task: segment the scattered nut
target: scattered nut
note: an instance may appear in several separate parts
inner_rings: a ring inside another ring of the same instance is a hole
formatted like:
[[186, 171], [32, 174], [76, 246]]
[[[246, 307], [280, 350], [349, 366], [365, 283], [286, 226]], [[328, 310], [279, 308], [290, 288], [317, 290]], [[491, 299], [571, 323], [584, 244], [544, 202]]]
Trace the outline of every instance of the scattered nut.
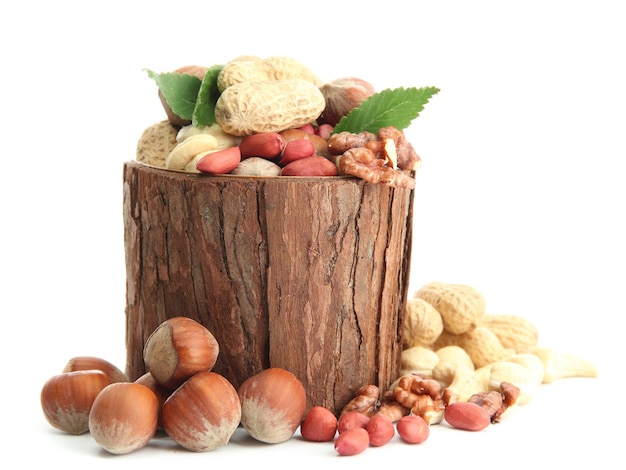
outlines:
[[378, 407], [381, 396], [381, 391], [376, 385], [370, 384], [361, 387], [357, 392], [355, 397], [343, 407], [340, 415], [353, 411], [357, 411], [360, 413], [371, 416], [375, 412], [377, 407]]
[[348, 456], [357, 455], [365, 451], [369, 445], [369, 433], [363, 428], [352, 428], [340, 434], [335, 441], [334, 447], [338, 454], [344, 456]]
[[365, 429], [369, 436], [369, 444], [375, 447], [380, 447], [388, 443], [395, 435], [395, 429], [391, 420], [385, 416], [380, 414], [376, 414], [369, 420], [365, 426]]
[[507, 315], [501, 314], [497, 315], [489, 314], [481, 318], [478, 325], [486, 327], [496, 335], [504, 348], [513, 350], [517, 353], [523, 353], [530, 352], [533, 348], [537, 346], [538, 338], [538, 331], [536, 326], [528, 320], [522, 317], [515, 315]]
[[443, 419], [444, 409], [444, 405], [441, 393], [441, 386], [437, 381], [429, 378], [412, 375], [402, 376], [393, 391], [396, 401], [402, 405], [410, 409], [412, 414], [420, 416], [430, 425], [438, 423]]
[[442, 316], [444, 327], [449, 333], [457, 335], [468, 332], [475, 328], [480, 320], [485, 314], [485, 300], [482, 294], [471, 286], [441, 282], [431, 282], [421, 287], [415, 294], [415, 298], [420, 298], [432, 305]]
[[154, 392], [149, 388], [141, 384], [133, 382], [118, 382], [107, 386], [96, 397], [89, 415], [89, 430], [94, 440], [108, 452], [114, 454], [127, 454], [143, 447], [150, 441], [157, 431], [159, 410], [159, 402]]
[[537, 347], [532, 350], [532, 353], [538, 356], [544, 365], [544, 370], [543, 383], [550, 383], [558, 379], [573, 377], [598, 377], [598, 369], [594, 364], [574, 354], [555, 350], [544, 347]]
[[54, 376], [48, 379], [41, 390], [40, 399], [43, 412], [46, 419], [51, 426], [64, 432], [74, 435], [80, 435], [86, 433], [89, 429], [89, 414], [95, 399], [104, 388], [112, 383], [110, 377], [100, 370], [80, 370], [67, 372]]
[[396, 424], [396, 428], [399, 435], [402, 440], [410, 444], [418, 444], [424, 442], [429, 436], [430, 429], [429, 426], [424, 419], [419, 416], [413, 415], [408, 415], [401, 418]]
[[369, 415], [355, 410], [347, 411], [341, 413], [338, 419], [337, 428], [338, 433], [341, 434], [346, 431], [350, 429], [357, 428], [364, 428], [371, 418]]
[[413, 374], [425, 376], [432, 376], [432, 371], [439, 361], [439, 357], [435, 351], [423, 346], [414, 346], [402, 350], [401, 356], [401, 375]]
[[199, 322], [187, 317], [173, 317], [161, 323], [147, 339], [143, 351], [145, 365], [147, 370], [161, 386], [173, 390], [197, 372], [209, 370], [215, 365], [219, 352], [219, 346], [213, 334]]
[[238, 391], [242, 409], [241, 424], [255, 440], [267, 443], [278, 443], [283, 442], [291, 438], [300, 424], [305, 414], [306, 408], [306, 392], [300, 380], [293, 373], [281, 368], [269, 368], [245, 380], [240, 386]]
[[430, 304], [423, 299], [415, 298], [409, 298], [407, 302], [405, 313], [402, 338], [404, 347], [409, 348], [413, 346], [432, 346], [444, 330], [443, 320], [440, 313]]
[[238, 426], [242, 415], [240, 402], [237, 391], [227, 379], [214, 372], [205, 371], [195, 374], [174, 391], [164, 404], [162, 410], [162, 416], [163, 428], [174, 441], [184, 448], [196, 452], [203, 452], [213, 450], [227, 444]]
[[70, 372], [84, 370], [99, 370], [105, 373], [110, 379], [112, 383], [117, 382], [128, 382], [129, 379], [125, 373], [112, 363], [102, 358], [91, 356], [77, 356], [70, 359], [61, 372]]
[[470, 431], [479, 431], [485, 429], [491, 422], [491, 417], [489, 411], [485, 408], [474, 403], [458, 401], [445, 407], [444, 417], [447, 423], [455, 428]]
[[337, 432], [338, 421], [334, 414], [327, 408], [320, 406], [313, 406], [307, 413], [300, 426], [301, 435], [306, 441], [321, 442], [328, 442], [333, 440]]
[[485, 391], [484, 381], [477, 375], [473, 368], [468, 367], [464, 364], [440, 363], [433, 370], [433, 378], [441, 383], [442, 387], [446, 389], [447, 395], [446, 402], [457, 401], [467, 401], [470, 396]]

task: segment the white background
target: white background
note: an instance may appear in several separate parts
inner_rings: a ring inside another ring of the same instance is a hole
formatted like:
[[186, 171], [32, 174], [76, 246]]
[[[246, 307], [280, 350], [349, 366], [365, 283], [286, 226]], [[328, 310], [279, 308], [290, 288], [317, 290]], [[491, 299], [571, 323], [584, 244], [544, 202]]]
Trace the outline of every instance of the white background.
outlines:
[[371, 81], [377, 88], [434, 85], [441, 89], [407, 132], [424, 163], [417, 178], [411, 291], [432, 280], [470, 284], [483, 292], [490, 313], [516, 313], [536, 322], [541, 344], [574, 353], [594, 361], [601, 371], [598, 379], [568, 379], [542, 387], [539, 397], [498, 425], [476, 435], [433, 426], [430, 439], [418, 449], [397, 442], [369, 451], [349, 462], [404, 464], [523, 467], [532, 464], [587, 464], [617, 453], [609, 425], [623, 426], [622, 395], [624, 359], [622, 328], [626, 279], [624, 187], [626, 76], [624, 70], [625, 18], [619, 1], [427, 2], [319, 1], [303, 3], [267, 0], [263, 2], [32, 2], [6, 2], [0, 7], [2, 174], [2, 281], [0, 292], [3, 323], [2, 442], [4, 459], [17, 458], [25, 466], [35, 458], [60, 459], [71, 467], [150, 464], [233, 465], [279, 460], [294, 466], [310, 460], [329, 466], [346, 465], [328, 445], [311, 445], [295, 439], [279, 446], [257, 445], [238, 432], [230, 446], [208, 454], [190, 454], [161, 439], [135, 454], [115, 458], [100, 450], [88, 435], [74, 438], [57, 433], [45, 422], [38, 403], [41, 385], [75, 355], [99, 355], [124, 368], [125, 359], [124, 329], [125, 279], [122, 215], [122, 163], [133, 158], [137, 139], [145, 128], [165, 117], [145, 67], [161, 73], [188, 64], [214, 65], [244, 54], [292, 56], [309, 65], [324, 80], [354, 75]]

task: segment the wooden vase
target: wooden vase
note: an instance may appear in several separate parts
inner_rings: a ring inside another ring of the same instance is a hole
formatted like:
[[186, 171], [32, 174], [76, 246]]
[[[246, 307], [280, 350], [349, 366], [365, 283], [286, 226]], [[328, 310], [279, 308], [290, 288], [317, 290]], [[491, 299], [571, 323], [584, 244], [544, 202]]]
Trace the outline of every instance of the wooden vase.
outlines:
[[175, 316], [186, 316], [199, 321], [213, 333], [221, 347], [214, 371], [224, 375], [236, 388], [247, 378], [269, 367], [282, 367], [294, 373], [307, 389], [307, 406], [324, 405], [337, 415], [362, 385], [375, 384], [384, 389], [398, 376], [402, 346], [401, 332], [408, 287], [412, 234], [413, 191], [373, 184], [351, 177], [264, 177], [210, 176], [169, 171], [131, 161], [124, 164], [123, 208], [126, 267], [127, 372], [132, 380], [145, 373], [142, 350], [146, 339], [161, 322]]

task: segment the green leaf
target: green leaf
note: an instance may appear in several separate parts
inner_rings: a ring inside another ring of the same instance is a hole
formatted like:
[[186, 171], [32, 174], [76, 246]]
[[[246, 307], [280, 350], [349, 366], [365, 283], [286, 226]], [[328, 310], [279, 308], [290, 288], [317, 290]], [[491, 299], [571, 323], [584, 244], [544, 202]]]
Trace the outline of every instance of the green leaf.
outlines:
[[400, 130], [407, 128], [411, 123], [417, 117], [431, 97], [440, 91], [437, 87], [407, 88], [387, 89], [376, 93], [365, 100], [356, 108], [352, 110], [338, 122], [334, 128], [333, 133], [345, 131], [356, 133], [367, 131], [376, 134], [380, 128], [392, 126]]
[[224, 65], [214, 65], [208, 69], [201, 84], [197, 97], [193, 113], [192, 122], [193, 126], [200, 127], [210, 125], [216, 123], [215, 114], [215, 105], [220, 95], [217, 85], [217, 78], [219, 73], [222, 69]]
[[188, 120], [192, 119], [198, 95], [202, 82], [199, 78], [193, 75], [177, 73], [175, 72], [159, 74], [147, 69], [148, 75], [155, 81], [166, 101], [174, 113], [182, 119]]

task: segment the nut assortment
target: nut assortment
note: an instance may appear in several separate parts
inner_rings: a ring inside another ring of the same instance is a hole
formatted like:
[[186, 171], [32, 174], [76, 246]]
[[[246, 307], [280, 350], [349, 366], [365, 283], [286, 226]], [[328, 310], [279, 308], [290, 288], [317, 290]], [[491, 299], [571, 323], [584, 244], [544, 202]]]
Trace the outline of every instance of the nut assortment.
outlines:
[[403, 333], [402, 374], [386, 392], [373, 385], [364, 385], [341, 413], [348, 415], [357, 412], [369, 418], [382, 414], [399, 424], [404, 416], [419, 416], [429, 425], [444, 423], [463, 430], [478, 431], [500, 421], [507, 409], [531, 402], [539, 386], [564, 377], [597, 377], [599, 371], [592, 363], [575, 355], [539, 346], [537, 327], [526, 319], [513, 315], [493, 315], [487, 313], [485, 300], [481, 293], [470, 286], [440, 282], [431, 282], [419, 289], [407, 303]]
[[[412, 173], [419, 166], [420, 158], [404, 135], [403, 128], [418, 115], [428, 98], [439, 91], [433, 87], [419, 89], [425, 94], [418, 97], [404, 89], [384, 90], [387, 94], [381, 97], [371, 83], [356, 77], [346, 77], [323, 82], [306, 65], [287, 57], [270, 57], [240, 56], [222, 65], [210, 67], [190, 65], [165, 74], [149, 73], [159, 86], [159, 96], [168, 119], [147, 128], [137, 146], [137, 161], [172, 170], [192, 173], [246, 176], [354, 176], [370, 182], [397, 187], [413, 188], [415, 183]], [[402, 94], [400, 118], [393, 119], [396, 109], [382, 109], [376, 105], [370, 112], [376, 116], [368, 116], [362, 105], [367, 102], [394, 104], [389, 94]], [[361, 111], [361, 117], [352, 118], [353, 127], [343, 131], [355, 111]], [[265, 164], [245, 162], [250, 158], [267, 160]], [[379, 114], [384, 120], [376, 120]]]
[[[206, 452], [227, 445], [238, 426], [259, 442], [270, 444], [286, 442], [299, 431], [305, 442], [332, 442], [339, 456], [361, 455], [367, 448], [385, 446], [397, 435], [404, 444], [419, 445], [429, 438], [431, 426], [440, 424], [475, 433], [501, 421], [509, 409], [531, 402], [540, 386], [564, 377], [597, 377], [596, 366], [577, 356], [539, 346], [537, 327], [519, 316], [488, 314], [484, 296], [471, 286], [434, 281], [421, 287], [407, 302], [403, 323], [401, 373], [386, 390], [375, 384], [363, 384], [338, 415], [319, 405], [306, 410], [306, 391], [301, 381], [288, 370], [272, 367], [248, 378], [236, 389], [225, 377], [213, 371], [220, 351], [218, 341], [205, 326], [187, 317], [173, 317], [161, 323], [147, 339], [142, 353], [147, 372], [135, 381], [105, 359], [86, 356], [74, 357], [41, 387], [41, 405], [45, 418], [53, 427], [71, 435], [90, 433], [96, 443], [111, 454], [126, 454], [143, 448], [160, 430], [181, 447], [192, 452]], [[413, 189], [415, 172], [421, 160], [403, 133], [403, 125], [381, 125], [375, 129], [341, 130], [346, 118], [378, 94], [371, 84], [354, 76], [323, 83], [309, 68], [290, 58], [243, 56], [219, 67], [188, 66], [177, 70], [162, 79], [179, 79], [198, 97], [193, 111], [182, 112], [175, 99], [161, 88], [158, 93], [168, 119], [147, 128], [137, 145], [137, 161], [180, 172], [242, 176], [354, 176], [372, 183]], [[199, 103], [210, 107], [208, 120], [206, 110], [198, 110]]]
[[[401, 375], [386, 391], [373, 384], [364, 384], [337, 416], [322, 406], [306, 407], [306, 391], [296, 376], [283, 368], [269, 368], [249, 378], [236, 390], [227, 379], [211, 370], [219, 353], [219, 345], [209, 330], [193, 319], [177, 317], [164, 321], [146, 341], [144, 353], [150, 371], [131, 383], [122, 371], [106, 360], [85, 356], [70, 359], [60, 374], [51, 377], [42, 387], [41, 400], [44, 416], [53, 427], [72, 435], [90, 433], [98, 444], [112, 454], [125, 454], [143, 448], [160, 429], [185, 450], [206, 452], [226, 445], [239, 425], [257, 441], [270, 444], [286, 442], [299, 430], [303, 439], [312, 442], [332, 442], [338, 455], [358, 455], [370, 447], [384, 446], [396, 436], [405, 444], [419, 444], [428, 439], [430, 427], [439, 424], [466, 431], [480, 431], [502, 420], [508, 410], [531, 402], [539, 386], [564, 377], [596, 377], [598, 372], [594, 365], [574, 355], [538, 346], [537, 328], [527, 320], [511, 315], [490, 319], [482, 296], [473, 288], [438, 282], [419, 290], [406, 305], [408, 320], [404, 325], [404, 346]], [[492, 355], [493, 361], [485, 365], [485, 354], [476, 354], [475, 349], [507, 351], [506, 356]], [[438, 346], [439, 338], [433, 338], [432, 331], [440, 331], [439, 324], [446, 324], [459, 333], [452, 333], [444, 327], [439, 335], [448, 335], [444, 346]], [[476, 330], [490, 332], [481, 336], [483, 344], [460, 340]], [[420, 321], [410, 321], [411, 315], [427, 311]], [[444, 311], [448, 320], [438, 319], [434, 312]], [[435, 326], [425, 324], [423, 318], [430, 318]], [[415, 332], [413, 328], [424, 329], [425, 335]], [[426, 296], [434, 303], [424, 305]], [[502, 345], [499, 337], [505, 338], [506, 347]], [[492, 332], [487, 325], [497, 325]]]

